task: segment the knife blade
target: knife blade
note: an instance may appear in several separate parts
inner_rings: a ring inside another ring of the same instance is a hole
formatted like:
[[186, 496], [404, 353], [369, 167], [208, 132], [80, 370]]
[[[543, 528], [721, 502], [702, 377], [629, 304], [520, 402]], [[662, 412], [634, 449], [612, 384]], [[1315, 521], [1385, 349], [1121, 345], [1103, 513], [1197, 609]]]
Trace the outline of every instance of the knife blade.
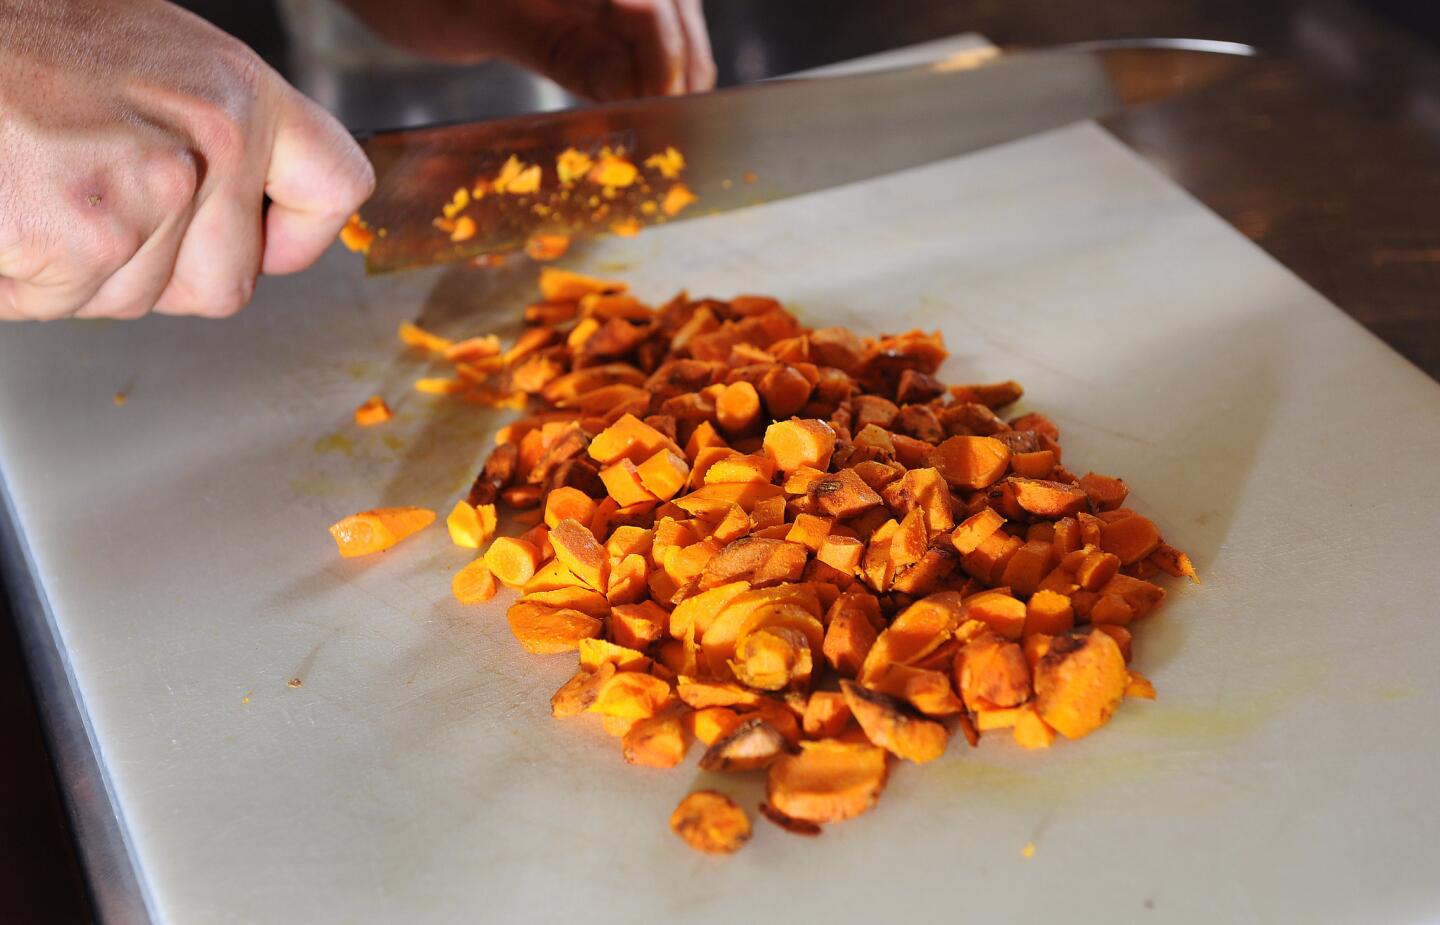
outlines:
[[[960, 53], [928, 64], [849, 76], [775, 80], [696, 96], [657, 98], [491, 121], [379, 132], [360, 140], [376, 171], [378, 189], [360, 216], [377, 233], [366, 256], [369, 272], [386, 272], [462, 260], [522, 247], [534, 234], [547, 232], [579, 236], [610, 232], [620, 223], [648, 224], [690, 218], [826, 189], [922, 165], [1157, 100], [1217, 81], [1256, 50], [1236, 43], [1149, 38], [1005, 52], [990, 47]], [[665, 188], [677, 181], [645, 168], [635, 186], [608, 190], [582, 179], [563, 185], [554, 170], [557, 155], [570, 148], [596, 155], [606, 149], [623, 152], [635, 163], [673, 146], [686, 160], [682, 180], [699, 202], [672, 217], [653, 207]], [[533, 194], [485, 194], [484, 178], [494, 178], [509, 159], [542, 167], [541, 189]], [[464, 240], [454, 240], [440, 212], [462, 188], [470, 201], [449, 216], [467, 215], [473, 224]]]

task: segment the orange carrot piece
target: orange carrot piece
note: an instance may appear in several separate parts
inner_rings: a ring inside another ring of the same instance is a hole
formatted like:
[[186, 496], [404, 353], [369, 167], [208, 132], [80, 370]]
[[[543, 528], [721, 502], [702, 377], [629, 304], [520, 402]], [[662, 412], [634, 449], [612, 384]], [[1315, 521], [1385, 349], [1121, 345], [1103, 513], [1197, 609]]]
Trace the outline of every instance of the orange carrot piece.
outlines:
[[515, 538], [502, 536], [493, 540], [483, 559], [496, 579], [511, 587], [519, 587], [524, 585], [534, 577], [540, 564], [540, 552], [531, 544]]
[[716, 399], [716, 422], [722, 432], [733, 435], [743, 433], [751, 429], [760, 420], [761, 406], [759, 394], [752, 384], [742, 380], [725, 386]]
[[1125, 693], [1125, 697], [1156, 700], [1156, 693], [1153, 683], [1146, 677], [1135, 671], [1129, 671]]
[[888, 762], [884, 750], [868, 744], [852, 744], [830, 739], [801, 743], [796, 754], [781, 756], [768, 770], [766, 797], [768, 803], [789, 817], [819, 824], [843, 821], [863, 814], [878, 801], [888, 778]]
[[1047, 479], [1053, 471], [1056, 464], [1055, 454], [1049, 450], [1038, 450], [1030, 452], [1013, 453], [1010, 463], [1012, 471], [1023, 477], [1035, 479]]
[[1103, 633], [1091, 633], [1084, 636], [1069, 634], [1055, 637], [1046, 653], [1036, 666], [1034, 683], [1037, 709], [1042, 719], [1059, 733], [1071, 739], [1083, 737], [1106, 723], [1123, 696], [1129, 680], [1122, 654], [1114, 639]]
[[1011, 451], [1004, 443], [991, 437], [981, 436], [954, 436], [940, 443], [931, 454], [927, 464], [938, 470], [944, 479], [953, 487], [970, 490], [985, 488], [1000, 479], [1010, 462]]
[[740, 724], [739, 715], [731, 708], [719, 706], [712, 706], [693, 710], [685, 715], [684, 720], [688, 732], [696, 739], [708, 747], [732, 733]]
[[544, 524], [552, 529], [562, 521], [567, 519], [589, 524], [595, 516], [597, 505], [595, 501], [578, 489], [568, 486], [561, 486], [550, 491], [546, 498], [544, 509]]
[[824, 421], [809, 419], [792, 419], [773, 423], [766, 429], [764, 440], [764, 450], [774, 459], [778, 469], [788, 474], [805, 467], [812, 467], [822, 471], [828, 468], [836, 442], [836, 432]]
[[494, 597], [497, 591], [497, 584], [484, 560], [476, 558], [455, 574], [452, 580], [452, 593], [461, 604], [471, 604], [484, 602]]
[[1033, 593], [1027, 604], [1023, 635], [1027, 637], [1038, 634], [1053, 636], [1068, 632], [1074, 628], [1074, 611], [1068, 596], [1049, 590], [1043, 590]]
[[1151, 520], [1137, 515], [1101, 523], [1099, 545], [1101, 549], [1118, 556], [1121, 565], [1127, 566], [1146, 558], [1160, 546], [1160, 533]]
[[1049, 747], [1054, 742], [1055, 732], [1042, 719], [1033, 704], [1027, 704], [1020, 709], [1015, 722], [1013, 736], [1016, 744], [1025, 749], [1037, 749]]
[[644, 489], [660, 500], [670, 500], [685, 486], [691, 468], [683, 457], [668, 449], [661, 449], [637, 467], [636, 473]]
[[598, 542], [585, 524], [572, 518], [560, 521], [550, 532], [549, 539], [554, 548], [556, 558], [563, 563], [578, 577], [593, 589], [602, 590], [606, 588], [609, 569], [609, 559], [605, 550]]
[[600, 470], [600, 477], [609, 495], [621, 507], [660, 500], [643, 484], [638, 467], [630, 459], [623, 459]]
[[831, 738], [841, 733], [851, 720], [851, 712], [841, 692], [819, 691], [810, 695], [806, 703], [802, 724], [805, 734], [811, 738], [818, 739]]
[[494, 504], [472, 505], [459, 499], [446, 521], [448, 531], [454, 544], [464, 548], [477, 549], [489, 541], [494, 534], [498, 520], [498, 515]]
[[623, 753], [626, 761], [631, 764], [660, 768], [670, 768], [680, 763], [688, 750], [689, 740], [679, 718], [672, 714], [663, 714], [639, 720], [623, 735]]
[[398, 333], [400, 340], [408, 346], [426, 350], [437, 353], [442, 353], [454, 343], [449, 339], [433, 334], [408, 321], [402, 321], [399, 326]]
[[607, 715], [641, 719], [656, 715], [671, 700], [671, 688], [668, 683], [652, 675], [638, 672], [620, 671], [602, 685], [588, 711]]
[[513, 634], [526, 651], [537, 654], [550, 654], [576, 650], [581, 639], [597, 637], [602, 633], [603, 621], [578, 610], [522, 601], [511, 606], [507, 612], [507, 621]]
[[437, 515], [433, 511], [415, 506], [375, 509], [346, 517], [331, 526], [329, 532], [336, 543], [341, 556], [348, 558], [366, 555], [386, 550], [432, 523]]
[[712, 790], [700, 790], [687, 795], [672, 813], [669, 822], [670, 828], [692, 848], [703, 853], [714, 854], [730, 854], [740, 849], [751, 837], [751, 824], [744, 811], [727, 796]]
[[992, 509], [987, 507], [982, 509], [957, 526], [952, 535], [952, 543], [962, 555], [972, 553], [1000, 529], [1006, 520]]
[[584, 296], [593, 293], [617, 293], [626, 291], [628, 287], [625, 283], [621, 282], [596, 278], [553, 267], [541, 267], [539, 282], [540, 290], [546, 301], [553, 302], [578, 301]]
[[1079, 481], [1080, 487], [1088, 495], [1098, 511], [1113, 511], [1122, 505], [1128, 494], [1128, 488], [1122, 480], [1101, 475], [1091, 472], [1081, 477]]
[[364, 427], [375, 426], [386, 422], [392, 419], [393, 413], [383, 397], [376, 395], [369, 398], [355, 409], [354, 415], [357, 425]]

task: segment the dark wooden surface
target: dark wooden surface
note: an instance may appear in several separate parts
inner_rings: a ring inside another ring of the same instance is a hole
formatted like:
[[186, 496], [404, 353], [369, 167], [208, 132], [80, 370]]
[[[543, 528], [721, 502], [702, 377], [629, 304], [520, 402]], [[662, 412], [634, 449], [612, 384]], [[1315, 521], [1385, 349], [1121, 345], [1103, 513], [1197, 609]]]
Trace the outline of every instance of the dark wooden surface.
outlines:
[[46, 923], [81, 923], [90, 921], [89, 909], [73, 844], [53, 772], [4, 597], [0, 593], [0, 743], [0, 860], [0, 923], [35, 925]]
[[[713, 0], [708, 5], [722, 83], [742, 82], [973, 29], [1003, 45], [1162, 35], [1223, 39], [1256, 44], [1269, 54], [1249, 75], [1200, 95], [1111, 121], [1110, 128], [1228, 221], [1432, 376], [1440, 378], [1440, 60], [1432, 43], [1439, 27], [1435, 4], [1370, 0], [1388, 19], [1342, 0], [887, 0]], [[4, 600], [0, 593], [0, 870], [0, 923], [84, 922], [90, 917], [57, 790]], [[234, 17], [235, 5], [205, 0], [239, 26], [254, 21], [252, 40], [272, 61], [284, 61], [272, 16]]]

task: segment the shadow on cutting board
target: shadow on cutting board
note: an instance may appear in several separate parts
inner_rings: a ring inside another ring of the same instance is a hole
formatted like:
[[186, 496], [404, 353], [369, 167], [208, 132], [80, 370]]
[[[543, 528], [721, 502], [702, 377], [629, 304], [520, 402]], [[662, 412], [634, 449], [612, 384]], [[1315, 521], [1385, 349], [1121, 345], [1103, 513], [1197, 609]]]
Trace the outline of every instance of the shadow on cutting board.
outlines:
[[[1167, 433], [1147, 433], [1128, 430], [1123, 420], [1091, 420], [1073, 415], [1063, 419], [1066, 462], [1076, 473], [1092, 470], [1123, 476], [1133, 487], [1126, 504], [1156, 521], [1167, 541], [1189, 553], [1203, 584], [1162, 577], [1157, 579], [1170, 592], [1166, 604], [1136, 630], [1136, 648], [1143, 671], [1154, 671], [1165, 665], [1183, 649], [1187, 634], [1182, 603], [1191, 596], [1213, 593], [1225, 586], [1226, 574], [1214, 570], [1245, 499], [1265, 489], [1250, 484], [1257, 458], [1266, 443], [1289, 355], [1289, 338], [1277, 319], [1258, 313], [1242, 324], [1195, 325], [1178, 338], [1158, 327], [1142, 352], [1156, 361], [1146, 364], [1148, 379], [1135, 385], [1162, 407], [1169, 406], [1173, 423]], [[1175, 396], [1196, 396], [1182, 405]], [[1215, 364], [1217, 355], [1225, 358], [1222, 367]]]

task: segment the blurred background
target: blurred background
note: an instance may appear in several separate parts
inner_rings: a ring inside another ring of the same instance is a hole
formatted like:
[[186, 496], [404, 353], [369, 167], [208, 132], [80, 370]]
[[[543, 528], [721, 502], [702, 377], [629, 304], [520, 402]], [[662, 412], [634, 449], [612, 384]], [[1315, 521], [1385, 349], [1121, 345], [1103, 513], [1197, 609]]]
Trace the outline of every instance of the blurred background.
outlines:
[[[1109, 121], [1106, 126], [1198, 198], [1432, 376], [1440, 379], [1440, 223], [1433, 205], [1440, 201], [1440, 4], [1395, 0], [871, 0], [713, 0], [705, 5], [722, 86], [745, 83], [959, 33], [976, 31], [1001, 46], [1033, 46], [1103, 38], [1177, 36], [1238, 41], [1258, 46], [1268, 55], [1247, 76], [1204, 93]], [[198, 0], [185, 4], [250, 44], [303, 90], [359, 130], [561, 108], [578, 102], [556, 86], [499, 61], [471, 67], [438, 67], [386, 47], [330, 0], [284, 0], [271, 4]], [[0, 593], [0, 740], [6, 743], [0, 767], [0, 922], [82, 922], [90, 920], [89, 902], [43, 722], [46, 692], [32, 683], [4, 601]]]

